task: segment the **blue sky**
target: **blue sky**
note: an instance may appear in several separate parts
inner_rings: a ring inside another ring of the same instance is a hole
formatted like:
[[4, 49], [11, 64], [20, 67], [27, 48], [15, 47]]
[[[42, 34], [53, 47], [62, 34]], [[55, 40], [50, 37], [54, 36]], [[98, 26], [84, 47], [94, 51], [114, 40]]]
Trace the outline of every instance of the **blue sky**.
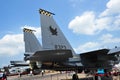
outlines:
[[0, 53], [0, 67], [10, 64], [10, 60], [23, 60], [24, 52], [24, 47], [23, 36], [22, 27], [26, 27], [37, 30], [36, 31], [36, 35], [40, 41], [41, 42], [40, 20], [40, 16], [38, 10], [41, 8], [52, 12], [55, 13], [54, 19], [55, 19], [57, 23], [60, 27], [62, 31], [65, 35], [76, 52], [79, 53], [85, 52], [102, 48], [114, 48], [114, 46], [120, 46], [120, 8], [119, 3], [120, 5], [120, 0], [93, 0], [95, 1], [87, 0], [51, 0], [53, 1], [47, 0], [1, 0], [0, 3]]

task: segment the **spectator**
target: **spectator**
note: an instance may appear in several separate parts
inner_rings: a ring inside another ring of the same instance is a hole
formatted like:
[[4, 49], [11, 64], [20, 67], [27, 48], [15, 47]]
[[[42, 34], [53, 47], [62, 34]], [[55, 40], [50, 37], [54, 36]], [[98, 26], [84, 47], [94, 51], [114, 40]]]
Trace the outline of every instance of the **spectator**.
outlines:
[[72, 79], [73, 80], [79, 80], [78, 75], [77, 74], [73, 74]]

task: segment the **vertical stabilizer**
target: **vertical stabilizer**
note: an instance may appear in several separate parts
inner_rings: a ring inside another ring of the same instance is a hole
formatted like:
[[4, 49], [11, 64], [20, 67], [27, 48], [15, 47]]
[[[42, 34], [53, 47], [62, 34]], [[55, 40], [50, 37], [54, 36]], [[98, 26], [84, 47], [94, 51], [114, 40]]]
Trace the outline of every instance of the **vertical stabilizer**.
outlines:
[[42, 48], [39, 42], [35, 36], [33, 32], [34, 30], [29, 29], [25, 28], [23, 30], [24, 34], [24, 38], [25, 46], [25, 53], [35, 53], [36, 51], [40, 51]]
[[54, 13], [52, 13], [48, 11], [46, 11], [42, 9], [39, 10], [40, 15], [41, 23], [42, 39], [43, 48], [45, 49], [52, 50], [53, 48], [53, 50], [57, 49], [61, 50], [59, 49], [68, 49], [72, 50], [72, 54], [75, 55], [75, 53], [73, 49], [65, 37], [60, 29], [56, 23], [53, 18]]

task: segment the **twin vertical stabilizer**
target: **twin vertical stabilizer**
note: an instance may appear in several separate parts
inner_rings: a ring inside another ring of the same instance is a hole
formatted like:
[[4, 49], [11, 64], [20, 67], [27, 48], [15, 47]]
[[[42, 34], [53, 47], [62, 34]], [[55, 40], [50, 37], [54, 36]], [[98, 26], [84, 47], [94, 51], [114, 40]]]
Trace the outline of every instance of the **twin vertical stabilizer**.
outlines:
[[36, 51], [40, 51], [42, 48], [39, 42], [35, 36], [33, 32], [34, 30], [29, 29], [25, 28], [23, 30], [24, 34], [25, 48], [25, 53], [35, 53]]

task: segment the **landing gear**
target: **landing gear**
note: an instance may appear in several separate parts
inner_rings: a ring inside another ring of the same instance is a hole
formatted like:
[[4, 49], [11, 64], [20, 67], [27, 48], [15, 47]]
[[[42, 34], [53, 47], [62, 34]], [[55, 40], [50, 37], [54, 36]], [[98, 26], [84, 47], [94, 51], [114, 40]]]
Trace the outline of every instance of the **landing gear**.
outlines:
[[95, 75], [94, 80], [102, 80], [101, 77], [102, 76], [96, 76]]

